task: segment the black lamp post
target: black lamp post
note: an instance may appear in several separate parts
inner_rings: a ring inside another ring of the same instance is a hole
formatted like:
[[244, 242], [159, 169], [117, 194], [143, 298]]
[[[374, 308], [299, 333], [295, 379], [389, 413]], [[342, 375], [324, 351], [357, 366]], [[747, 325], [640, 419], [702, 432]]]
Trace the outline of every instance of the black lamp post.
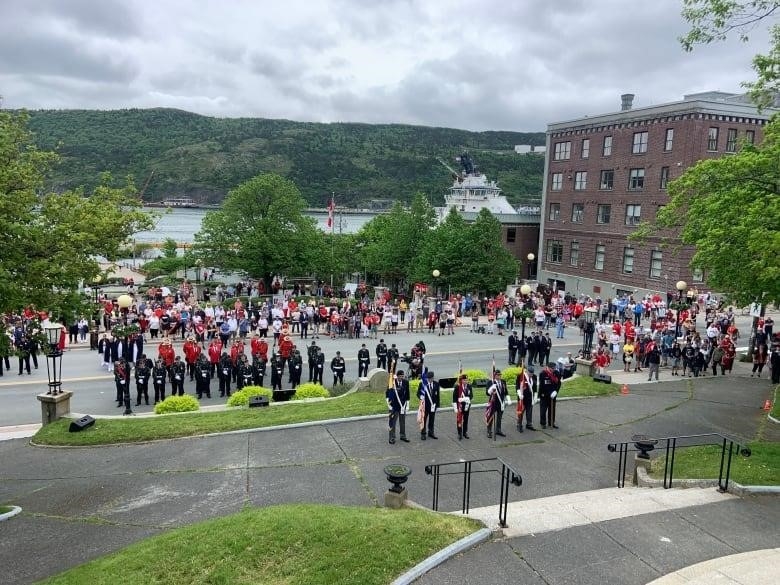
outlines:
[[441, 273], [438, 269], [434, 269], [432, 272], [434, 288], [434, 295], [438, 300], [438, 277], [439, 279]]
[[683, 303], [683, 297], [684, 293], [687, 289], [687, 283], [681, 280], [676, 283], [676, 287], [678, 291], [678, 298], [676, 310], [676, 332], [675, 337], [678, 338], [680, 337], [681, 329], [681, 318], [682, 310], [685, 305]]
[[535, 255], [533, 253], [529, 253], [527, 256], [528, 264], [528, 280], [532, 280], [532, 265], [535, 259]]
[[584, 310], [585, 324], [583, 332], [583, 346], [582, 351], [584, 359], [590, 359], [591, 355], [593, 339], [598, 311], [595, 307], [588, 307]]
[[526, 307], [531, 291], [531, 287], [526, 284], [521, 286], [520, 291], [522, 296], [521, 321], [521, 338], [525, 343], [525, 329], [527, 316], [529, 311]]
[[[49, 390], [46, 395], [56, 395], [62, 393], [61, 386], [61, 362], [63, 353], [59, 345], [62, 328], [61, 324], [51, 324], [45, 328], [49, 350], [46, 355], [47, 371]], [[48, 361], [51, 360], [51, 367]]]

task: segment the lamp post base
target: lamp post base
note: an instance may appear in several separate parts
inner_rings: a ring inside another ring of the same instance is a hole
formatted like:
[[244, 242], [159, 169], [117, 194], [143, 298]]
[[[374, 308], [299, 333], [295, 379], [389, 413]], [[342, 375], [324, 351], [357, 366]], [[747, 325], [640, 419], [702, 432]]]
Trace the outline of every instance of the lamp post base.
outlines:
[[41, 404], [42, 423], [44, 426], [53, 422], [65, 416], [70, 413], [70, 400], [73, 395], [73, 391], [60, 391], [57, 395], [49, 394], [41, 394], [37, 395], [37, 399]]

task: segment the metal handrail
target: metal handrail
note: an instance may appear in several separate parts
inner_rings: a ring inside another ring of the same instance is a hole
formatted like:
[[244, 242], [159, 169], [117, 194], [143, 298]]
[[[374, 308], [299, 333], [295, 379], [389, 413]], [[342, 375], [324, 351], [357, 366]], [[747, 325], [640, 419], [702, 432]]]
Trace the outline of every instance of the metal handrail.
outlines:
[[[629, 452], [640, 452], [649, 460], [648, 452], [655, 449], [655, 445], [660, 443], [664, 444], [665, 454], [663, 488], [668, 489], [672, 487], [675, 457], [677, 448], [712, 445], [721, 445], [721, 456], [718, 480], [718, 490], [726, 493], [729, 484], [732, 458], [735, 451], [744, 457], [748, 457], [752, 454], [750, 448], [738, 441], [718, 433], [697, 434], [656, 438], [652, 439], [641, 436], [636, 436], [630, 441], [608, 444], [607, 449], [611, 452], [617, 452], [619, 459], [617, 488], [624, 488], [627, 463], [627, 456]], [[697, 440], [695, 442], [678, 445], [680, 440]]]
[[[499, 525], [503, 528], [507, 527], [506, 521], [508, 502], [509, 485], [522, 486], [522, 478], [520, 474], [499, 457], [491, 457], [471, 460], [431, 464], [425, 466], [425, 473], [433, 476], [433, 490], [432, 509], [438, 512], [440, 477], [448, 475], [463, 475], [462, 502], [462, 514], [468, 514], [470, 509], [471, 475], [477, 473], [490, 473], [495, 472], [501, 474], [501, 482], [499, 498]], [[497, 460], [501, 465], [501, 469], [472, 469], [472, 464]], [[441, 467], [462, 466], [462, 470], [441, 472]]]

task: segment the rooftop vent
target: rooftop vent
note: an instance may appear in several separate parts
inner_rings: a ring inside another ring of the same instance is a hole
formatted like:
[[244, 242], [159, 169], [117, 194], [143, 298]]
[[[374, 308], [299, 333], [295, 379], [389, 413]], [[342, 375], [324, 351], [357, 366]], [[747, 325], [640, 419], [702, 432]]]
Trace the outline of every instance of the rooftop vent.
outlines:
[[621, 95], [621, 111], [626, 111], [632, 109], [633, 101], [635, 94], [627, 93]]

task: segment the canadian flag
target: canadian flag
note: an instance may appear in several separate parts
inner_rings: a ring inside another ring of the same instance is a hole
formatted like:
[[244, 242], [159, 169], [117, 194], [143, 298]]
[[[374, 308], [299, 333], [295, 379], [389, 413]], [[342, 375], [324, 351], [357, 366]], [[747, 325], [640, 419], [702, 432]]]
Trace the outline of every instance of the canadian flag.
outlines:
[[327, 209], [328, 209], [328, 213], [327, 226], [333, 232], [334, 223], [333, 221], [335, 205], [333, 197], [329, 201]]

